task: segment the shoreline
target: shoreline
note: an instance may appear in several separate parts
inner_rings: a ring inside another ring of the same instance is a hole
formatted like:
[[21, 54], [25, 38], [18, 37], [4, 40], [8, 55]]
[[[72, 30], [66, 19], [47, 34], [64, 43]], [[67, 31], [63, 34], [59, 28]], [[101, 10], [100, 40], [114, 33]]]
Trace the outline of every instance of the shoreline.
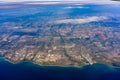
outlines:
[[34, 62], [30, 61], [25, 61], [15, 62], [17, 63], [12, 62], [9, 60], [3, 57], [0, 57], [0, 63], [2, 59], [2, 61], [4, 61], [8, 62], [12, 64], [16, 64], [14, 65], [24, 63], [30, 63], [36, 65], [40, 67], [54, 67], [67, 68], [72, 68], [81, 69], [85, 67], [86, 66], [90, 66], [88, 65], [93, 66], [97, 64], [101, 65], [105, 65], [109, 67], [110, 68], [114, 68], [112, 69], [117, 68], [119, 68], [120, 70], [120, 67], [118, 67], [106, 64], [100, 63], [88, 64], [80, 66], [71, 66], [67, 65], [69, 66], [57, 65], [44, 65], [38, 64]]
[[0, 63], [1, 61], [2, 60], [8, 62], [12, 64], [18, 64], [25, 63], [25, 62], [34, 64], [41, 67], [59, 67], [72, 68], [81, 68], [87, 65], [79, 66], [68, 66], [56, 65], [44, 65], [38, 64], [34, 62], [30, 61], [23, 61], [17, 62], [13, 62], [3, 57], [0, 57]]

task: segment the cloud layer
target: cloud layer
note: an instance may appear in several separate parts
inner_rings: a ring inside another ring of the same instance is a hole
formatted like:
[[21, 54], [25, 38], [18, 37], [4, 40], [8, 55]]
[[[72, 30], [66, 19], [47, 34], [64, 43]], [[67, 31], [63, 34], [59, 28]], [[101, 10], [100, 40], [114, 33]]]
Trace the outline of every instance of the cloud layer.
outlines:
[[[13, 2], [19, 2], [30, 1], [62, 1], [62, 3], [67, 1], [76, 2], [77, 1], [77, 3], [91, 3], [104, 4], [117, 4], [115, 3], [119, 4], [118, 3], [120, 4], [120, 2], [108, 0], [4, 0], [0, 0], [0, 3]], [[36, 3], [37, 4], [38, 4], [38, 2]], [[39, 3], [40, 4], [42, 2]], [[35, 4], [35, 3], [34, 3], [34, 4]]]
[[99, 16], [94, 16], [85, 18], [75, 19], [70, 19], [58, 20], [54, 22], [58, 24], [64, 23], [67, 24], [67, 23], [78, 24], [89, 23], [90, 22], [99, 21], [107, 19], [107, 17], [103, 16], [97, 17]]
[[[1, 1], [13, 2], [17, 2], [28, 1], [92, 1], [90, 2], [95, 1], [99, 1], [97, 0], [0, 0]], [[111, 1], [109, 0], [99, 0], [102, 1]]]

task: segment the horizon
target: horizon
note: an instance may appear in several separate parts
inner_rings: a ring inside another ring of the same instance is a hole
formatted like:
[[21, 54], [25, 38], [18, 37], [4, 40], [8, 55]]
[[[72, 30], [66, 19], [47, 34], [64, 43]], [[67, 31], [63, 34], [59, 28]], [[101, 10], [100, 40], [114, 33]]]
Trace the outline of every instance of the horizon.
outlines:
[[95, 0], [73, 0], [75, 1], [71, 0], [18, 0], [20, 1], [16, 0], [0, 0], [0, 2], [25, 2], [34, 1], [32, 2], [37, 1], [64, 1], [62, 2], [66, 1], [64, 2], [68, 1], [69, 3], [69, 1], [73, 2], [80, 1], [86, 1], [95, 2], [93, 1], [97, 2], [95, 1], [100, 2], [113, 1], [111, 0], [99, 0], [101, 1]]
[[[20, 1], [16, 0], [0, 0], [1, 5], [2, 4], [7, 3], [19, 3], [24, 2], [22, 3], [27, 2], [31, 4], [33, 1], [35, 5], [36, 4], [42, 4], [43, 3], [44, 4], [52, 4], [50, 3], [54, 4], [58, 4], [54, 2], [61, 2], [59, 3], [64, 2], [71, 2], [69, 3], [73, 2], [77, 2], [81, 3], [79, 2], [84, 3], [91, 3], [104, 4], [120, 4], [120, 2], [112, 0], [99, 0], [101, 1], [95, 0], [73, 0], [75, 1], [69, 0], [18, 0]], [[39, 2], [43, 2], [41, 3]], [[46, 2], [47, 2], [48, 3], [46, 3]]]

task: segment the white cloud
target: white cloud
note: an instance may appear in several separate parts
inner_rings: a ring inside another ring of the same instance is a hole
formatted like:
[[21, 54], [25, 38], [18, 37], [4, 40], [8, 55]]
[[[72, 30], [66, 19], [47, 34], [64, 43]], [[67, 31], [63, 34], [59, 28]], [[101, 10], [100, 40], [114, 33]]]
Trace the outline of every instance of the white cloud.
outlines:
[[58, 20], [53, 23], [57, 23], [56, 24], [66, 23], [79, 24], [87, 23], [91, 22], [104, 20], [108, 18], [104, 16], [98, 16], [100, 17], [96, 16], [91, 16], [93, 17], [82, 18], [74, 19], [70, 19]]
[[87, 8], [82, 6], [73, 7], [69, 6], [70, 7], [64, 7], [64, 9], [68, 9], [79, 8]]
[[[91, 3], [104, 4], [114, 4], [119, 3], [120, 5], [120, 2], [108, 0], [0, 0], [0, 3], [13, 2], [18, 2], [29, 1], [63, 1], [61, 2], [65, 1], [63, 2], [69, 1], [74, 2], [78, 1], [77, 2], [76, 4], [83, 3]], [[42, 2], [38, 3], [40, 4]], [[36, 2], [36, 4], [37, 4], [37, 3]]]
[[31, 3], [25, 3], [28, 4], [44, 4], [42, 5], [49, 4], [59, 4], [61, 2], [40, 2], [42, 3], [38, 2], [33, 2], [35, 3], [29, 2]]
[[[17, 2], [28, 1], [88, 1], [90, 2], [95, 1], [99, 1], [97, 0], [0, 0], [1, 1], [13, 2]], [[111, 1], [109, 0], [99, 0], [102, 1]]]

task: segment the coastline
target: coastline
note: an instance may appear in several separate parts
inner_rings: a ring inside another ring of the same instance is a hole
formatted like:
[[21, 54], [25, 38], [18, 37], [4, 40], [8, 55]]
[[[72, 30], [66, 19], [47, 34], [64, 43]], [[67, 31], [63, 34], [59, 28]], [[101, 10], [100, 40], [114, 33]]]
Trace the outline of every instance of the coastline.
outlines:
[[63, 67], [68, 68], [82, 68], [82, 67], [87, 65], [79, 66], [68, 66], [56, 65], [44, 65], [38, 64], [34, 62], [30, 61], [23, 61], [17, 62], [13, 62], [3, 57], [0, 57], [0, 63], [2, 59], [2, 61], [4, 61], [8, 62], [12, 64], [16, 64], [27, 63], [31, 63], [38, 66], [43, 67], [61, 67], [65, 68]]
[[9, 63], [17, 65], [16, 64], [26, 63], [30, 63], [37, 66], [42, 67], [52, 67], [65, 68], [72, 68], [81, 69], [85, 67], [86, 66], [93, 66], [98, 64], [99, 65], [105, 65], [110, 68], [114, 68], [112, 69], [116, 68], [120, 68], [120, 67], [116, 67], [111, 65], [100, 63], [88, 64], [80, 66], [71, 66], [73, 65], [69, 66], [71, 65], [66, 66], [62, 65], [46, 65], [38, 64], [34, 62], [30, 61], [23, 61], [17, 62], [15, 63], [3, 57], [0, 57], [0, 63], [2, 59], [2, 61], [5, 61]]

